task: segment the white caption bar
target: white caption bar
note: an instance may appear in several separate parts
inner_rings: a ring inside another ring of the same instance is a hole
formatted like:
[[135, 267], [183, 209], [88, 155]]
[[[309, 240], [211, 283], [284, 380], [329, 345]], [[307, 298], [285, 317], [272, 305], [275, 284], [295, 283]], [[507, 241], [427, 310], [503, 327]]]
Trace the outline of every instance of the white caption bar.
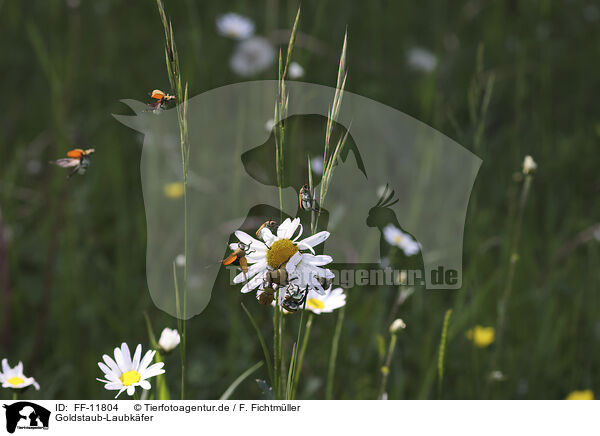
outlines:
[[600, 402], [591, 401], [290, 401], [114, 401], [6, 401], [0, 415], [0, 435], [6, 430], [17, 435], [37, 434], [30, 430], [45, 429], [44, 435], [111, 435], [172, 435], [176, 432], [191, 434], [212, 434], [267, 435], [271, 434], [298, 435], [309, 433], [335, 435], [345, 432], [370, 436], [379, 431], [391, 434], [497, 435], [504, 436], [509, 433], [558, 435], [583, 433], [598, 428], [597, 417], [600, 411]]

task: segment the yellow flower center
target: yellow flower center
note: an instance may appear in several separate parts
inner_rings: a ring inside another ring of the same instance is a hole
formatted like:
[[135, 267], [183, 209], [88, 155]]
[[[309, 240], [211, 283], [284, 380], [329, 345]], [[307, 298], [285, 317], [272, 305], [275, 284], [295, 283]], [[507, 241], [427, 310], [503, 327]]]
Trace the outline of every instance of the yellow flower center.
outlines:
[[281, 239], [274, 242], [271, 246], [267, 252], [267, 262], [270, 267], [276, 269], [281, 265], [289, 260], [295, 253], [299, 251], [296, 245], [289, 239]]
[[402, 235], [398, 235], [394, 238], [394, 242], [399, 245], [402, 241], [403, 237]]
[[138, 382], [141, 378], [141, 377], [138, 371], [133, 370], [122, 374], [120, 378], [120, 379], [124, 386], [129, 386], [133, 384]]
[[12, 385], [15, 386], [16, 386], [20, 385], [24, 383], [24, 379], [23, 379], [19, 377], [13, 377], [7, 380], [7, 382]]
[[325, 305], [321, 300], [315, 298], [311, 298], [307, 300], [306, 304], [309, 308], [316, 309], [322, 309], [326, 306]]

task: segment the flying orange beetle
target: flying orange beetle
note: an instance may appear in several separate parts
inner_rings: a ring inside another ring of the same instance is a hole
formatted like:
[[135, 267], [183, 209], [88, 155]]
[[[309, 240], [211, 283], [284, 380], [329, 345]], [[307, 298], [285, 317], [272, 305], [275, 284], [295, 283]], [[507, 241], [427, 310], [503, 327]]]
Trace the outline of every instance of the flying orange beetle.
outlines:
[[238, 243], [238, 248], [233, 251], [226, 259], [222, 260], [222, 264], [226, 266], [231, 265], [238, 265], [244, 274], [245, 281], [247, 281], [248, 265], [246, 255], [254, 252], [254, 250], [250, 250], [249, 244], [245, 244], [241, 242]]
[[63, 168], [74, 168], [69, 174], [67, 178], [71, 178], [74, 174], [78, 173], [81, 175], [85, 174], [86, 171], [89, 166], [90, 162], [90, 157], [95, 151], [95, 149], [91, 148], [86, 150], [80, 149], [74, 149], [67, 152], [67, 158], [58, 159], [58, 160], [49, 162], [52, 164], [57, 165]]
[[148, 104], [148, 108], [153, 111], [157, 111], [164, 108], [166, 106], [167, 102], [171, 100], [175, 100], [175, 96], [167, 94], [159, 89], [154, 89], [150, 94], [152, 101]]

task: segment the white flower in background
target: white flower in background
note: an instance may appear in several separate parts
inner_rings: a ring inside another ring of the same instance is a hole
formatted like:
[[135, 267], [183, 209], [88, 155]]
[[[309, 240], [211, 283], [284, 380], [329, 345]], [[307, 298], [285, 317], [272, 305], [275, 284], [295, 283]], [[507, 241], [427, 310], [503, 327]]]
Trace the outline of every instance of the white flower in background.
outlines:
[[417, 254], [420, 250], [420, 244], [413, 239], [409, 234], [403, 232], [398, 228], [392, 224], [388, 224], [388, 225], [384, 227], [383, 232], [384, 237], [389, 244], [397, 247], [403, 250], [406, 256], [411, 256]]
[[33, 377], [26, 377], [23, 372], [23, 365], [21, 361], [12, 369], [8, 364], [7, 359], [2, 359], [2, 371], [0, 374], [0, 380], [3, 388], [20, 389], [26, 388], [32, 384], [37, 391], [40, 387]]
[[406, 325], [402, 319], [397, 319], [392, 322], [392, 323], [389, 328], [390, 333], [394, 334], [406, 328]]
[[270, 132], [274, 129], [275, 125], [275, 123], [274, 119], [271, 118], [266, 121], [264, 126], [266, 131], [269, 132]]
[[318, 156], [311, 159], [310, 162], [311, 167], [311, 171], [318, 175], [321, 175], [323, 171], [324, 165], [322, 156]]
[[[332, 263], [332, 257], [325, 255], [314, 255], [314, 247], [324, 242], [331, 234], [326, 231], [322, 231], [312, 236], [299, 240], [303, 230], [299, 217], [292, 220], [288, 218], [278, 226], [275, 236], [268, 227], [262, 228], [260, 236], [263, 241], [259, 241], [242, 231], [236, 231], [235, 235], [241, 243], [250, 246], [246, 257], [249, 266], [247, 275], [242, 272], [233, 279], [233, 283], [238, 284], [247, 281], [241, 289], [241, 293], [246, 293], [263, 286], [266, 271], [275, 270], [285, 263], [288, 274], [288, 280], [301, 288], [310, 287], [324, 294], [324, 289], [317, 278], [333, 278], [334, 274], [330, 270], [320, 267]], [[233, 250], [238, 248], [238, 243], [232, 243], [229, 247]], [[307, 250], [313, 253], [303, 252], [299, 250]]]
[[162, 332], [159, 339], [158, 344], [161, 349], [166, 352], [170, 352], [180, 344], [180, 336], [177, 330], [173, 329], [165, 328]]
[[180, 254], [176, 256], [175, 261], [176, 266], [180, 267], [184, 267], [186, 262], [186, 258], [184, 254]]
[[527, 175], [536, 170], [537, 168], [537, 164], [530, 155], [526, 155], [524, 159], [523, 164], [523, 174]]
[[220, 35], [239, 40], [247, 39], [253, 35], [255, 27], [253, 22], [248, 18], [235, 13], [228, 13], [218, 16], [216, 22], [217, 30]]
[[275, 51], [271, 43], [265, 37], [253, 37], [239, 43], [236, 48], [230, 60], [230, 67], [235, 73], [241, 76], [251, 76], [259, 73], [267, 69], [273, 64], [275, 57]]
[[593, 233], [594, 238], [598, 241], [600, 241], [600, 226], [597, 226]]
[[149, 390], [151, 386], [148, 379], [166, 372], [163, 368], [164, 363], [160, 362], [150, 365], [156, 352], [155, 350], [149, 351], [141, 358], [142, 346], [138, 345], [132, 359], [129, 349], [126, 343], [122, 343], [121, 347], [114, 350], [114, 360], [106, 354], [103, 357], [104, 363], [99, 361], [98, 365], [105, 375], [106, 380], [97, 378], [98, 381], [105, 383], [105, 389], [110, 390], [120, 390], [115, 398], [119, 396], [122, 392], [126, 390], [129, 396], [133, 396], [135, 392], [135, 388], [138, 386], [145, 390]]
[[316, 314], [329, 313], [346, 305], [346, 296], [342, 288], [330, 289], [325, 292], [325, 295], [321, 295], [313, 290], [310, 290], [307, 296], [306, 305], [306, 309]]
[[296, 79], [301, 78], [304, 74], [304, 69], [301, 65], [296, 62], [291, 62], [289, 66], [288, 73], [289, 78], [292, 79]]
[[414, 70], [423, 72], [428, 73], [432, 72], [437, 66], [437, 59], [435, 55], [428, 50], [418, 47], [414, 47], [409, 50], [408, 55], [407, 61], [409, 66]]

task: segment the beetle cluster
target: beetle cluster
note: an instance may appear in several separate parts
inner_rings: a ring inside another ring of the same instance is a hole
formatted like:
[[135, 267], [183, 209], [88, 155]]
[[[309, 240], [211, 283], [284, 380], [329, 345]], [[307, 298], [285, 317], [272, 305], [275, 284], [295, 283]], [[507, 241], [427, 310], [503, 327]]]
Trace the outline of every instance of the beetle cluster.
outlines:
[[285, 293], [281, 306], [289, 312], [296, 312], [303, 305], [308, 293], [308, 289], [302, 289], [297, 285], [293, 283], [296, 278], [290, 278], [284, 263], [276, 269], [266, 272], [265, 274], [262, 292], [257, 297], [261, 305], [271, 305], [275, 298], [277, 291]]

